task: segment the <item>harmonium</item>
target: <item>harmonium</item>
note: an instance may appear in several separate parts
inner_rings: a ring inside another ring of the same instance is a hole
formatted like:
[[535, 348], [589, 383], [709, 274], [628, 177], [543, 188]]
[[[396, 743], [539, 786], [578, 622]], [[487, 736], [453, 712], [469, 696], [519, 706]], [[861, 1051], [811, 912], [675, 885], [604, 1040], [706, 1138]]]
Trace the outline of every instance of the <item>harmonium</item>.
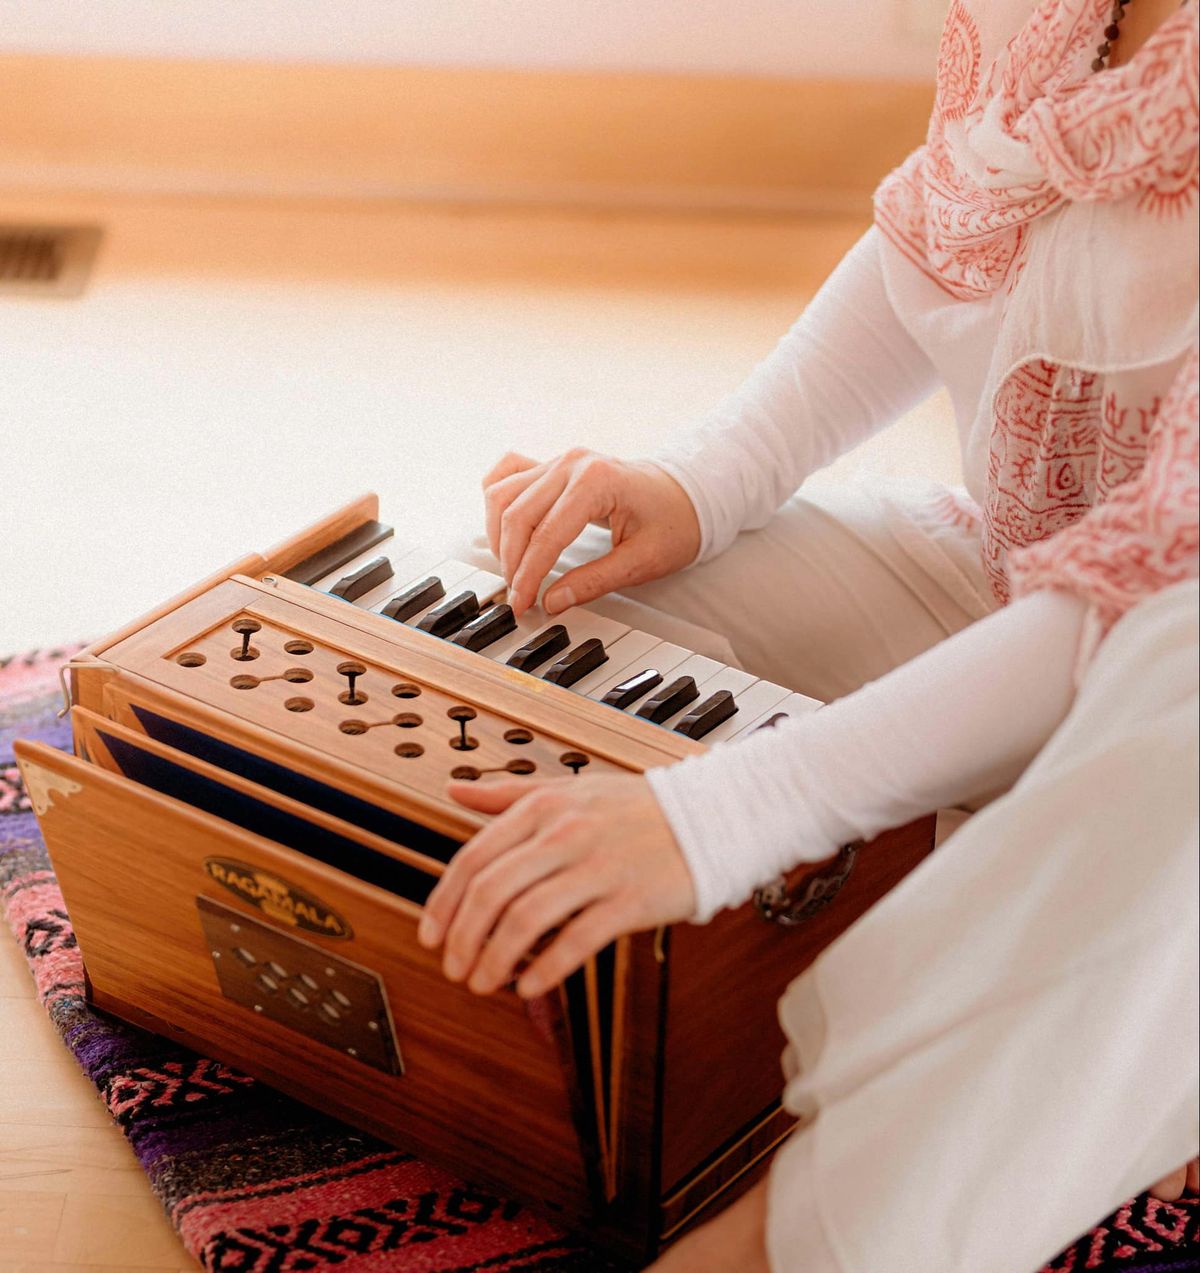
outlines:
[[249, 555], [72, 659], [63, 676], [73, 723], [74, 755], [32, 742], [17, 744], [18, 759], [79, 939], [91, 1002], [104, 1010], [226, 1062], [330, 1114], [537, 1208], [617, 1254], [645, 1261], [756, 1180], [793, 1124], [783, 1108], [777, 997], [824, 947], [931, 851], [931, 817], [854, 847], [701, 926], [682, 924], [619, 939], [551, 994], [526, 1003], [510, 987], [483, 998], [442, 977], [439, 956], [415, 941], [423, 902], [458, 848], [485, 820], [446, 798], [448, 778], [645, 771], [818, 706], [817, 702], [580, 607], [549, 619], [536, 609], [514, 622], [499, 577], [401, 540], [378, 521], [378, 499], [368, 495], [265, 553]]

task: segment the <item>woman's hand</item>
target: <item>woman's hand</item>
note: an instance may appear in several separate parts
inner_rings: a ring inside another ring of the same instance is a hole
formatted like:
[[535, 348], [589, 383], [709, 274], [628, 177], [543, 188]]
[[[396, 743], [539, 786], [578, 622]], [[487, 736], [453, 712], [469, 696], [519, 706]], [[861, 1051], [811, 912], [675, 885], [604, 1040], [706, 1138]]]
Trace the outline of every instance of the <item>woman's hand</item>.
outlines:
[[562, 553], [590, 523], [609, 526], [614, 547], [608, 554], [568, 572], [548, 592], [542, 603], [551, 615], [619, 588], [660, 578], [692, 563], [700, 548], [700, 527], [691, 500], [679, 484], [653, 463], [623, 461], [575, 448], [544, 464], [515, 453], [506, 454], [483, 480], [489, 543], [510, 588], [509, 603], [518, 616], [535, 603], [542, 583]]
[[484, 782], [452, 782], [448, 793], [466, 807], [499, 815], [460, 849], [428, 899], [418, 933], [420, 944], [433, 949], [444, 942], [445, 975], [484, 995], [511, 981], [516, 965], [552, 930], [561, 929], [518, 978], [517, 992], [527, 999], [545, 993], [617, 936], [688, 918], [696, 906], [690, 872], [646, 779], [632, 774], [531, 781], [521, 778]]

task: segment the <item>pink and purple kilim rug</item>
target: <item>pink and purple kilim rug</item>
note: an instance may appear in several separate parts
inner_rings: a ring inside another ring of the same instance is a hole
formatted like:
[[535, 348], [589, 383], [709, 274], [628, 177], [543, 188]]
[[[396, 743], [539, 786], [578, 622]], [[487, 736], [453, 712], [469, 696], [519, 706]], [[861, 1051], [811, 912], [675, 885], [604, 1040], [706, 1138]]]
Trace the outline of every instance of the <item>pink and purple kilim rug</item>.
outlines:
[[[616, 1269], [615, 1265], [533, 1213], [304, 1107], [243, 1075], [94, 1011], [84, 999], [82, 963], [66, 910], [12, 757], [12, 741], [19, 736], [69, 747], [69, 725], [58, 719], [57, 668], [68, 652], [53, 651], [0, 662], [0, 895], [9, 924], [26, 957], [48, 1017], [118, 1124], [189, 1253], [207, 1270], [224, 1273], [363, 1273], [373, 1270], [455, 1273]], [[1148, 1273], [1200, 1269], [1200, 1203], [1193, 1197], [1170, 1204], [1142, 1196], [1125, 1205], [1048, 1265], [1045, 1273]]]

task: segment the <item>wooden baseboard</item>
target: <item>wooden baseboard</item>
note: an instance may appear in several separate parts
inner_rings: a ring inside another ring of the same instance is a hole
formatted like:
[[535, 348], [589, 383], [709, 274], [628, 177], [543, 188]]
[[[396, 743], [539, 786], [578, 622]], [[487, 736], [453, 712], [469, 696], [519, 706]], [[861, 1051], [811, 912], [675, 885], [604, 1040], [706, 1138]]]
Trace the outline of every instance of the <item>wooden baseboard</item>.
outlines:
[[17, 190], [497, 202], [709, 210], [862, 211], [877, 180], [921, 140], [932, 97], [931, 86], [910, 81], [782, 79], [701, 75], [522, 71], [0, 55], [5, 107], [0, 114], [0, 185]]

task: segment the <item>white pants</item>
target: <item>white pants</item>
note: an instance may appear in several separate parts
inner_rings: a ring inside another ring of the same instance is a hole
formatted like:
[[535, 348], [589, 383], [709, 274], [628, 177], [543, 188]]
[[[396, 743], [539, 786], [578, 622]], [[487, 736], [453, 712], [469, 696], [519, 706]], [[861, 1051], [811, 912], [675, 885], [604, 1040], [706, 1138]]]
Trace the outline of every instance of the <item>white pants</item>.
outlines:
[[[924, 864], [837, 940], [785, 994], [779, 1012], [791, 1045], [786, 1103], [803, 1121], [772, 1167], [767, 1238], [772, 1269], [791, 1273], [1030, 1273], [1129, 1196], [1196, 1154], [1200, 1133], [1197, 1088], [1197, 587], [1186, 583], [1163, 592], [1126, 615], [1100, 647], [1066, 721], [1011, 790], [964, 823]], [[899, 492], [850, 488], [820, 499], [792, 499], [764, 530], [743, 535], [723, 556], [594, 606], [641, 628], [827, 701], [882, 674], [994, 609], [978, 564], [978, 542], [968, 521], [947, 522], [943, 498], [928, 487]], [[564, 569], [604, 548], [599, 532], [567, 553]]]

